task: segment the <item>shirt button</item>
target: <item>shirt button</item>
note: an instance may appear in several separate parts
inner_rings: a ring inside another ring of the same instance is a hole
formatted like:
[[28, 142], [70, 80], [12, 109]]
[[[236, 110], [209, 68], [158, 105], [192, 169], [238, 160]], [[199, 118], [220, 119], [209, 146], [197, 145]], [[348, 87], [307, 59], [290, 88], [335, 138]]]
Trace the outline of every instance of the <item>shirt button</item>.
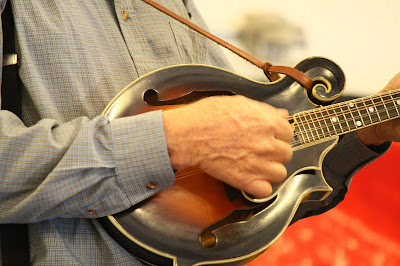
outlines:
[[121, 12], [123, 20], [126, 21], [130, 18], [129, 17], [126, 11], [123, 11]]
[[158, 187], [158, 184], [155, 182], [148, 182], [150, 183], [146, 184], [146, 188], [149, 189], [154, 189]]
[[93, 210], [89, 210], [86, 212], [90, 215], [92, 215], [97, 211]]

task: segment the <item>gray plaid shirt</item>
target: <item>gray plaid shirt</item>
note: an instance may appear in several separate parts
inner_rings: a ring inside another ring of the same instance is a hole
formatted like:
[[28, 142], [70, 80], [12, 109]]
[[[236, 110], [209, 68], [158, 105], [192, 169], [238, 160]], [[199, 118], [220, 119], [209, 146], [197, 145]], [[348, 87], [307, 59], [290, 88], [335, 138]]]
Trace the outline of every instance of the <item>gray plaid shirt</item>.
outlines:
[[[94, 218], [120, 212], [174, 183], [174, 177], [165, 146], [160, 112], [153, 112], [130, 117], [111, 120], [100, 115], [107, 104], [120, 90], [140, 76], [158, 68], [175, 64], [200, 63], [228, 67], [219, 47], [139, 0], [81, 0], [77, 1], [51, 0], [13, 0], [13, 5], [17, 36], [18, 53], [20, 58], [20, 75], [23, 85], [23, 123], [14, 115], [6, 111], [0, 111], [0, 223], [30, 223], [31, 262], [36, 265], [137, 265], [141, 263], [112, 240]], [[358, 167], [378, 155], [355, 141], [349, 141], [351, 148], [333, 158], [364, 156], [360, 160], [346, 161], [340, 173], [330, 170], [328, 176], [338, 176], [338, 186], [341, 190], [346, 177]], [[179, 1], [159, 0], [160, 3], [200, 26], [205, 25], [191, 1]], [[157, 189], [150, 191], [144, 186], [151, 180], [161, 184]], [[5, 6], [5, 0], [0, 0], [1, 7]], [[332, 170], [338, 163], [333, 160]]]

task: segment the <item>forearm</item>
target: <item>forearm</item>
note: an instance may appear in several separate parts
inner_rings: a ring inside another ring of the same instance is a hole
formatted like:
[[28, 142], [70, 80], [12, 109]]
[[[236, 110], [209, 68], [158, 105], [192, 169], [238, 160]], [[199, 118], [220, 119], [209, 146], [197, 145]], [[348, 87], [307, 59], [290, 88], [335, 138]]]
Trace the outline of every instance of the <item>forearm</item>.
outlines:
[[[1, 191], [0, 195], [1, 223], [20, 222], [32, 222], [59, 217], [97, 217], [121, 211], [146, 198], [173, 183], [174, 178], [163, 141], [162, 126], [159, 113], [154, 113], [109, 121], [107, 117], [100, 116], [92, 120], [80, 118], [61, 125], [53, 120], [43, 120], [28, 129], [14, 116], [7, 112], [1, 112], [0, 127], [1, 140], [0, 151], [0, 183]], [[146, 184], [150, 181], [156, 182], [160, 185], [154, 190], [146, 190]], [[157, 158], [158, 162], [148, 161], [148, 158]]]

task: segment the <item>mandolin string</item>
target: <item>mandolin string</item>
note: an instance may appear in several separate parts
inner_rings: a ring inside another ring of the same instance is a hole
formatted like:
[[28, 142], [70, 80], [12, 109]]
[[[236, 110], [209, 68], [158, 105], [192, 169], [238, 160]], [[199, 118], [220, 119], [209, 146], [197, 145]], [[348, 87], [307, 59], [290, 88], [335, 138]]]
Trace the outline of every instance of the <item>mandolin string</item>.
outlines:
[[[393, 103], [394, 105], [394, 101], [399, 100], [400, 100], [400, 98], [399, 97], [395, 98], [392, 97], [391, 101], [381, 102], [378, 104], [374, 104], [366, 105], [365, 102], [366, 99], [351, 101], [351, 103], [358, 103], [362, 102], [364, 106], [360, 108], [361, 107], [356, 107], [356, 109], [354, 110], [349, 109], [345, 111], [341, 111], [335, 114], [335, 118], [337, 116], [354, 113], [354, 112], [358, 112], [360, 110], [366, 110], [371, 107], [378, 107], [386, 105], [389, 103]], [[323, 108], [318, 108], [310, 110], [296, 114], [295, 115], [290, 117], [289, 120], [291, 119], [293, 120], [295, 116], [304, 115], [302, 114], [311, 113], [319, 113], [324, 110], [331, 110], [335, 111], [338, 107], [342, 108], [343, 107], [348, 107], [349, 102], [346, 102], [338, 104], [332, 106], [328, 106]], [[304, 121], [304, 122], [295, 120], [298, 124], [307, 125], [309, 124], [309, 121]], [[385, 108], [389, 110], [393, 110], [396, 108]], [[349, 121], [351, 120], [346, 120]]]
[[[370, 107], [376, 107], [385, 105], [389, 103], [393, 103], [396, 100], [400, 100], [400, 98], [393, 98], [389, 101], [384, 102], [380, 102], [379, 104], [374, 103], [367, 105], [365, 103], [366, 100], [371, 100], [379, 98], [380, 97], [371, 98], [373, 97], [369, 98], [363, 98], [358, 100], [350, 101], [352, 102], [346, 102], [329, 106], [326, 107], [313, 109], [296, 114], [294, 116], [314, 112], [314, 113], [321, 112], [321, 110], [331, 110], [335, 111], [338, 107], [342, 108], [343, 107], [348, 107], [348, 103], [361, 103], [365, 106], [361, 107], [356, 107], [356, 109], [354, 110], [348, 109], [347, 111], [343, 111], [343, 110], [338, 113], [334, 116], [338, 116], [346, 114], [350, 114], [356, 111], [361, 110], [366, 110]], [[308, 121], [305, 121], [304, 124], [308, 124]], [[292, 118], [293, 119], [293, 115]]]
[[[303, 141], [300, 140], [291, 142], [291, 144], [296, 145], [300, 145], [308, 143], [315, 141], [320, 140], [327, 137], [332, 136], [343, 134], [346, 132], [354, 131], [361, 128], [357, 127], [352, 128], [348, 127], [348, 129], [344, 130], [342, 128], [338, 129], [338, 126], [341, 127], [339, 124], [335, 127], [332, 123], [332, 128], [334, 129], [335, 133], [325, 136], [325, 131], [322, 129], [327, 129], [328, 133], [333, 131], [328, 129], [330, 128], [327, 126], [316, 127], [309, 123], [299, 123], [298, 125], [294, 124], [294, 126], [299, 130], [294, 132], [294, 138], [300, 136], [304, 139]], [[370, 119], [372, 123], [367, 126], [371, 126], [380, 122], [383, 122], [380, 118], [376, 119]], [[399, 117], [400, 115], [396, 115], [398, 116], [388, 117], [385, 121], [391, 120]], [[353, 118], [346, 118], [341, 121], [354, 122]], [[364, 114], [359, 118], [365, 118], [371, 116], [368, 114]], [[399, 110], [395, 107], [391, 108], [386, 109], [390, 111], [395, 110]], [[320, 128], [324, 135], [321, 136], [317, 130]], [[313, 132], [317, 133], [317, 137], [313, 136]], [[304, 125], [308, 125], [309, 129], [305, 128]], [[305, 130], [300, 129], [301, 124]], [[306, 142], [305, 138], [310, 139]], [[310, 138], [308, 132], [312, 136]], [[304, 133], [308, 137], [304, 137]], [[337, 130], [340, 133], [336, 133]], [[360, 127], [363, 128], [363, 126]]]
[[[366, 111], [371, 107], [378, 107], [385, 106], [389, 103], [384, 103], [372, 105], [364, 105], [366, 106], [361, 108], [359, 107], [358, 106], [356, 110], [349, 110], [336, 112], [334, 113], [336, 114], [331, 116], [334, 117], [343, 116], [346, 118], [344, 122], [352, 121], [356, 118], [361, 117], [359, 118], [371, 117], [370, 120], [373, 122], [379, 122], [380, 120], [373, 121], [373, 119], [370, 113], [363, 114], [354, 116], [353, 115], [353, 113], [359, 113], [359, 111]], [[396, 110], [398, 116], [399, 114], [399, 110], [393, 103], [393, 107], [385, 107], [384, 111], [391, 111]], [[300, 121], [296, 123], [299, 125], [310, 125], [310, 121]], [[322, 121], [326, 122], [326, 118], [324, 117], [317, 117], [319, 118], [315, 119], [318, 122]], [[312, 110], [308, 113], [314, 113], [314, 114], [319, 112], [322, 110], [315, 109], [317, 110]], [[348, 118], [344, 116], [351, 113], [352, 117]], [[376, 115], [379, 116], [379, 110]], [[335, 111], [334, 109], [330, 108], [331, 110]], [[390, 114], [388, 114], [389, 118]], [[321, 128], [316, 128], [319, 129]]]
[[181, 173], [177, 172], [175, 176], [175, 180], [179, 180], [196, 174], [203, 172], [202, 170], [198, 169], [194, 170], [193, 170], [189, 172]]
[[[398, 91], [392, 91], [378, 95], [372, 96], [354, 100], [350, 102], [346, 102], [330, 106], [324, 108], [325, 111], [332, 111], [336, 114], [333, 117], [344, 116], [344, 121], [342, 118], [342, 122], [346, 122], [347, 126], [349, 121], [354, 122], [355, 118], [359, 118], [364, 119], [368, 117], [372, 125], [382, 121], [379, 115], [379, 109], [377, 112], [378, 119], [374, 120], [368, 112], [365, 114], [361, 114], [360, 111], [367, 111], [371, 107], [376, 107], [373, 109], [377, 109], [378, 107], [385, 106], [384, 112], [385, 110], [388, 118], [384, 121], [396, 118], [399, 116], [399, 110], [396, 106], [396, 103], [399, 104], [400, 97], [393, 97], [393, 94], [398, 93]], [[295, 134], [294, 137], [298, 137], [300, 134], [304, 139], [303, 133], [305, 133], [310, 142], [321, 139], [320, 135], [317, 130], [319, 129], [323, 132], [324, 136], [321, 137], [325, 139], [325, 128], [329, 132], [328, 124], [326, 124], [326, 118], [322, 117], [317, 117], [316, 122], [314, 121], [311, 125], [309, 121], [298, 121], [296, 119], [294, 124], [299, 129]], [[304, 115], [304, 118], [307, 113], [311, 116], [311, 114], [321, 113], [321, 109], [315, 109], [297, 114], [295, 116]], [[336, 128], [332, 123], [332, 128], [336, 131], [350, 131], [357, 130], [358, 126], [351, 130], [348, 125], [349, 130], [343, 130], [342, 125], [338, 123], [340, 129], [336, 130]], [[295, 141], [291, 143], [294, 145], [301, 144], [306, 144], [306, 141]], [[314, 125], [317, 121], [321, 126], [320, 119], [327, 125], [318, 127]], [[392, 98], [388, 101], [383, 100], [383, 96], [384, 97], [389, 95]], [[348, 109], [345, 111], [341, 110], [335, 113], [335, 109], [342, 108], [344, 107]], [[396, 116], [391, 117], [390, 112], [394, 110], [397, 112]], [[299, 128], [301, 126], [308, 126], [309, 129], [305, 128], [305, 132]], [[351, 114], [352, 116], [351, 118], [347, 118], [344, 114]], [[382, 100], [378, 103], [373, 102], [373, 100], [379, 99]], [[358, 106], [354, 109], [357, 103], [363, 105], [363, 107], [358, 107]], [[390, 103], [394, 105], [388, 108], [387, 109], [386, 105]], [[348, 107], [349, 103], [353, 103], [355, 105], [352, 107]], [[318, 135], [316, 140], [312, 130]], [[366, 104], [365, 101], [371, 101], [371, 104]], [[312, 137], [308, 137], [308, 133], [311, 133]], [[328, 136], [338, 135], [335, 131], [336, 133]], [[354, 113], [358, 113], [358, 115], [354, 116], [353, 115]], [[289, 117], [293, 120], [294, 116]]]
[[[387, 118], [385, 121], [400, 117], [400, 104], [398, 109], [395, 103], [399, 104], [400, 98], [400, 91], [390, 91], [388, 92], [377, 95], [366, 97], [321, 108], [318, 108], [306, 111], [290, 116], [288, 120], [296, 120], [293, 124], [296, 129], [294, 133], [294, 138], [302, 136], [304, 140], [295, 141], [291, 142], [292, 146], [299, 146], [316, 141], [320, 140], [327, 137], [339, 135], [336, 131], [336, 129], [332, 122], [331, 125], [335, 132], [329, 136], [325, 136], [325, 129], [328, 133], [332, 132], [328, 126], [326, 117], [317, 117], [312, 123], [308, 120], [300, 121], [294, 117], [303, 115], [305, 120], [307, 114], [310, 116], [317, 113], [321, 114], [321, 111], [333, 111], [335, 114], [328, 117], [328, 122], [330, 117], [336, 117], [343, 116], [342, 123], [345, 121], [349, 130], [343, 130], [340, 121], [338, 124], [341, 129], [337, 131], [350, 131], [357, 130], [358, 126], [351, 130], [348, 122], [354, 123], [355, 119], [359, 118], [363, 120], [368, 117], [371, 122], [370, 126], [371, 126], [382, 121], [378, 112], [386, 112]], [[189, 172], [181, 173], [178, 172], [175, 176], [176, 180], [178, 180], [203, 172], [198, 168]], [[367, 109], [373, 107], [376, 112], [376, 118], [372, 118]], [[313, 140], [308, 137], [309, 141], [305, 141], [304, 133], [308, 135], [307, 133], [311, 133]], [[392, 110], [396, 111], [397, 115], [392, 117], [390, 116]], [[390, 96], [390, 100], [383, 100], [384, 96]], [[373, 101], [380, 98], [381, 100], [378, 104]], [[323, 137], [318, 132], [319, 128], [323, 133]], [[317, 133], [317, 138], [314, 137], [312, 131]], [[346, 117], [345, 114], [351, 114], [350, 118]], [[389, 107], [386, 107], [387, 104], [394, 104]], [[385, 107], [382, 110], [378, 110], [379, 107]], [[299, 126], [303, 126], [305, 130], [303, 131]], [[321, 126], [314, 126], [316, 122]], [[350, 103], [355, 105], [353, 107], [349, 106]], [[357, 104], [362, 104], [362, 107], [357, 106]], [[396, 93], [399, 93], [394, 97], [392, 95]], [[370, 103], [366, 105], [366, 101], [370, 101]], [[363, 114], [359, 111], [367, 111]], [[358, 115], [353, 116], [354, 113], [358, 113]], [[346, 110], [340, 109], [342, 108], [346, 108]]]
[[[295, 131], [294, 137], [303, 136], [305, 132], [307, 136], [307, 138], [309, 138], [307, 133], [309, 133], [313, 136], [313, 132], [317, 133], [319, 138], [315, 139], [315, 137], [313, 137], [315, 141], [316, 140], [335, 135], [340, 135], [335, 132], [336, 133], [326, 136], [325, 135], [325, 131], [322, 129], [327, 129], [328, 133], [331, 132], [331, 131], [328, 126], [315, 127], [314, 125], [306, 122], [305, 123], [299, 122], [301, 123], [296, 123], [294, 124], [295, 128], [297, 126], [298, 131]], [[374, 119], [371, 118], [370, 114], [363, 114], [360, 116], [356, 116], [363, 119], [369, 117], [370, 117], [371, 122], [372, 123], [367, 126], [371, 126], [379, 122], [383, 122], [380, 118]], [[347, 131], [353, 131], [360, 127], [355, 127], [351, 130], [349, 125], [348, 128], [350, 129], [343, 130], [341, 125], [338, 123], [339, 124], [335, 127], [332, 123], [332, 128], [336, 131], [344, 131], [340, 133], [343, 133]], [[354, 117], [352, 118], [346, 118], [341, 122], [350, 122], [348, 121], [354, 122]], [[400, 117], [399, 116], [399, 115], [395, 116], [388, 116], [388, 118], [384, 120], [386, 121]], [[320, 128], [324, 135], [320, 138], [320, 134], [316, 131]], [[390, 111], [395, 110], [398, 112], [398, 109], [395, 107], [385, 109]], [[307, 125], [309, 129], [305, 128], [305, 130], [301, 130], [300, 126], [305, 126]], [[337, 129], [339, 125], [342, 129]], [[301, 141], [297, 142], [300, 143], [305, 144], [306, 142], [302, 143]], [[293, 144], [298, 144], [295, 142], [293, 142]]]

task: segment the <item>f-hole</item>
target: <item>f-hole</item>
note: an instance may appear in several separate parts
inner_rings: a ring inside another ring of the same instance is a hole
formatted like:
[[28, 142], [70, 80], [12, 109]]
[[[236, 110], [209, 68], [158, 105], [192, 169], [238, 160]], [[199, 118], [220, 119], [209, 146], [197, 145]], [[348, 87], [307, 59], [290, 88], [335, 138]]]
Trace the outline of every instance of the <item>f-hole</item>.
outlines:
[[193, 91], [180, 97], [172, 99], [166, 100], [159, 100], [159, 96], [157, 91], [153, 90], [149, 89], [151, 90], [147, 90], [144, 94], [144, 101], [148, 104], [152, 106], [178, 105], [191, 103], [207, 97], [214, 96], [222, 96], [220, 95], [230, 96], [235, 95], [234, 93], [227, 91]]
[[212, 233], [216, 230], [225, 226], [230, 226], [228, 225], [240, 222], [245, 222], [260, 212], [264, 210], [273, 203], [274, 203], [278, 196], [275, 197], [264, 203], [255, 205], [254, 207], [246, 209], [235, 210], [225, 217], [219, 221], [204, 230], [199, 237], [200, 243], [205, 247], [210, 248], [216, 245], [218, 241], [217, 237]]

